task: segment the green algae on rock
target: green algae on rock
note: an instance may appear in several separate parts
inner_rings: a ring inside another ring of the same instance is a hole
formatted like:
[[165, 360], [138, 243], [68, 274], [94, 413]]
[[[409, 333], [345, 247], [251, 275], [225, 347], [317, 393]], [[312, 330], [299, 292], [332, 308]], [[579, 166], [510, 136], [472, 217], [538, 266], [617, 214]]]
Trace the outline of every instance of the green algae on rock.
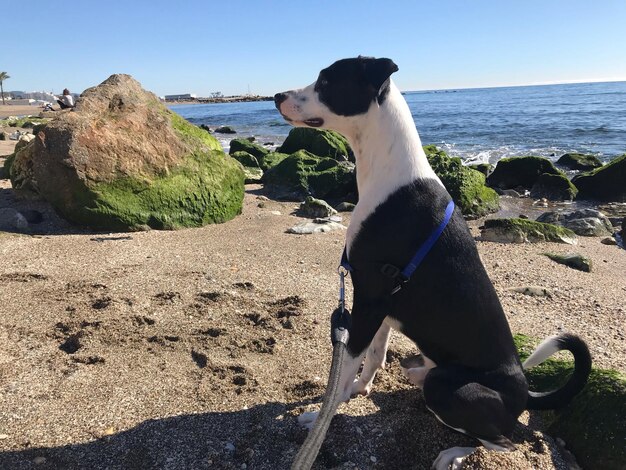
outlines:
[[252, 155], [260, 161], [269, 153], [268, 149], [260, 145], [243, 138], [238, 139], [234, 139], [230, 141], [229, 155], [232, 155], [236, 152], [244, 151], [251, 155]]
[[538, 177], [530, 191], [530, 196], [536, 199], [545, 198], [552, 201], [572, 201], [576, 196], [578, 191], [575, 185], [563, 174], [556, 174], [544, 173]]
[[[564, 440], [567, 446], [574, 454], [578, 462], [585, 468], [591, 469], [614, 470], [622, 469], [626, 458], [626, 377], [617, 371], [593, 368], [586, 386], [568, 405], [558, 410], [541, 413], [547, 426], [547, 433]], [[525, 371], [531, 390], [546, 391], [558, 388], [567, 378], [573, 368], [573, 361], [549, 359], [543, 363]], [[514, 337], [521, 359], [525, 360], [539, 343], [533, 339], [519, 334]]]
[[514, 189], [518, 187], [531, 188], [537, 181], [540, 176], [545, 173], [556, 175], [563, 173], [555, 167], [551, 161], [545, 158], [536, 156], [503, 158], [499, 160], [494, 170], [487, 178], [487, 184], [491, 187], [502, 189]]
[[602, 162], [595, 156], [591, 155], [576, 153], [568, 153], [563, 155], [556, 161], [556, 164], [571, 170], [588, 171], [602, 166]]
[[450, 157], [443, 151], [432, 145], [424, 146], [424, 150], [431, 166], [465, 216], [469, 218], [477, 218], [499, 210], [499, 197], [495, 191], [485, 185], [485, 174], [463, 165], [461, 159], [457, 157]]
[[336, 132], [327, 130], [299, 127], [294, 127], [290, 132], [281, 147], [276, 150], [281, 153], [291, 154], [301, 150], [305, 150], [317, 156], [331, 158], [339, 161], [343, 161], [347, 160], [354, 161], [353, 153], [347, 141], [343, 136]]
[[270, 169], [264, 174], [263, 181], [266, 186], [274, 190], [291, 193], [301, 196], [311, 195], [317, 198], [340, 197], [355, 191], [356, 187], [356, 181], [354, 171], [354, 165], [348, 162], [342, 162], [329, 158], [322, 158], [301, 149], [285, 158], [279, 163]]
[[227, 221], [241, 212], [243, 197], [244, 174], [240, 164], [224, 154], [218, 141], [212, 136], [166, 108], [154, 94], [142, 90], [140, 84], [127, 75], [113, 75], [101, 84], [85, 91], [78, 101], [74, 111], [61, 114], [40, 131], [32, 143], [17, 153], [11, 167], [12, 185], [18, 191], [30, 190], [47, 200], [69, 221], [101, 230], [135, 230], [147, 228], [168, 229], [197, 226]]
[[569, 267], [575, 269], [585, 272], [591, 272], [592, 267], [592, 263], [591, 259], [580, 254], [574, 253], [561, 254], [553, 253], [544, 253], [545, 256], [558, 263]]
[[572, 231], [563, 227], [519, 218], [499, 218], [485, 220], [484, 226], [481, 229], [481, 240], [503, 243], [520, 243], [551, 242], [573, 244], [577, 243], [577, 235]]
[[578, 175], [571, 180], [579, 190], [577, 199], [594, 199], [603, 201], [620, 202], [626, 202], [626, 153], [605, 165], [589, 172]]

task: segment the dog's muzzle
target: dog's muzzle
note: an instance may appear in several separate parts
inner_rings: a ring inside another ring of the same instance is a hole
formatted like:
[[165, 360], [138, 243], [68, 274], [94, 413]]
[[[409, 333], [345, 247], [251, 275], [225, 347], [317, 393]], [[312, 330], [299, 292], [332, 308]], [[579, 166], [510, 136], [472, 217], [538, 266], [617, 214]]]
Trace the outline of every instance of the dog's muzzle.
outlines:
[[274, 97], [275, 106], [280, 110], [280, 106], [287, 98], [287, 94], [283, 93], [276, 93]]

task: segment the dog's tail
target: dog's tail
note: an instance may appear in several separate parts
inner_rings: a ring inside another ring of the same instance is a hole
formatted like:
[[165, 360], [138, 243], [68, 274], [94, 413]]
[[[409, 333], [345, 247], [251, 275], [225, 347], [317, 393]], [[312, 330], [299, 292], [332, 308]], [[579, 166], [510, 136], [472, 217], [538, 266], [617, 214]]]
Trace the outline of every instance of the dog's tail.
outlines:
[[591, 355], [585, 342], [577, 336], [566, 333], [546, 338], [526, 360], [523, 364], [523, 369], [529, 369], [541, 363], [557, 352], [563, 350], [570, 351], [574, 357], [574, 370], [566, 383], [561, 387], [555, 390], [547, 392], [528, 392], [527, 409], [539, 410], [556, 409], [567, 405], [583, 388], [587, 382], [591, 369]]

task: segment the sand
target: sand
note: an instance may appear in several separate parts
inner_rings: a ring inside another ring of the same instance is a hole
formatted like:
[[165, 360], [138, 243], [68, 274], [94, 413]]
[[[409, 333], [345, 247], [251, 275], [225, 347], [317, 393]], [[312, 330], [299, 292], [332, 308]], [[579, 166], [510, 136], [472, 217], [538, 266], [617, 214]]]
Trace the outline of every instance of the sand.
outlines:
[[[329, 316], [337, 301], [336, 267], [344, 242], [344, 231], [306, 236], [286, 234], [285, 230], [303, 219], [292, 214], [297, 204], [265, 200], [260, 186], [247, 186], [243, 214], [225, 224], [168, 232], [81, 234], [53, 219], [45, 229], [53, 234], [30, 236], [0, 233], [0, 468], [23, 469], [38, 468], [157, 468], [286, 469], [306, 435], [295, 419], [300, 412], [316, 408], [325, 386], [330, 361]], [[586, 338], [597, 366], [625, 369], [624, 307], [626, 303], [626, 252], [595, 239], [583, 239], [575, 249], [593, 259], [594, 270], [590, 275], [554, 263], [541, 253], [572, 251], [572, 247], [554, 244], [512, 245], [478, 242], [480, 254], [504, 305], [512, 330], [541, 338], [567, 329]], [[426, 409], [420, 391], [403, 379], [398, 360], [416, 351], [410, 341], [394, 332], [386, 369], [380, 372], [371, 395], [350, 400], [333, 422], [315, 468], [427, 469], [440, 451], [451, 446], [476, 445], [474, 441], [444, 427]], [[542, 434], [538, 415], [524, 413], [514, 436], [520, 450], [503, 456], [481, 450], [468, 460], [468, 468], [567, 468], [553, 439]], [[549, 289], [551, 297], [528, 297], [508, 289], [534, 284]], [[479, 222], [470, 222], [472, 232], [477, 235]], [[0, 193], [11, 193], [4, 179]]]
[[7, 105], [9, 104], [2, 105], [0, 100], [0, 120], [9, 116], [15, 116], [32, 115], [37, 116], [42, 110], [42, 108], [38, 106], [18, 105]]

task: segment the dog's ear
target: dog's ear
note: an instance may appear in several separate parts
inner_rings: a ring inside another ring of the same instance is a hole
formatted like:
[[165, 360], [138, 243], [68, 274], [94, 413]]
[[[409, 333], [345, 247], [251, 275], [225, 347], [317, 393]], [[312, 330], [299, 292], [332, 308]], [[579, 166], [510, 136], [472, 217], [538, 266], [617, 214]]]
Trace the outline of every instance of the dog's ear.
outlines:
[[390, 59], [386, 58], [381, 58], [377, 59], [370, 59], [365, 62], [365, 74], [367, 79], [377, 91], [379, 90], [384, 83], [390, 76], [393, 73], [399, 70], [398, 66]]

